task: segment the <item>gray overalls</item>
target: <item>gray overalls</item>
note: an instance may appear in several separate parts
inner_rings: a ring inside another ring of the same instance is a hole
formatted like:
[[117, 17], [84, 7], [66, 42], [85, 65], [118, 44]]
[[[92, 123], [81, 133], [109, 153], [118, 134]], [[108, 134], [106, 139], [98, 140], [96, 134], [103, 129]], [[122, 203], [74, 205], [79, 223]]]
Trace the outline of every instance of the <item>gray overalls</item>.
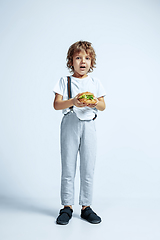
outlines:
[[74, 205], [74, 182], [76, 170], [77, 156], [79, 150], [80, 157], [80, 187], [79, 204], [81, 205], [90, 206], [92, 203], [92, 199], [93, 179], [94, 171], [96, 156], [96, 137], [95, 120], [80, 120], [73, 111], [72, 111], [65, 115], [64, 114], [61, 124], [61, 160], [62, 164], [61, 187], [61, 201], [62, 205]]

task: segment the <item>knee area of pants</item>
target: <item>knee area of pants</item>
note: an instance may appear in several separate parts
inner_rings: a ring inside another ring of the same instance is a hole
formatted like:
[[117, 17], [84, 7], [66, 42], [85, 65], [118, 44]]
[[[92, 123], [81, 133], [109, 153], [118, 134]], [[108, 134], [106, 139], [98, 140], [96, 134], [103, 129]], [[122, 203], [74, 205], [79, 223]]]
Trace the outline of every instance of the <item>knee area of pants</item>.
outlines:
[[66, 176], [62, 176], [62, 182], [72, 182], [74, 180], [74, 176], [70, 176], [72, 175], [68, 176], [70, 175]]
[[85, 176], [81, 176], [81, 181], [88, 183], [90, 183], [93, 179], [93, 174], [88, 174]]

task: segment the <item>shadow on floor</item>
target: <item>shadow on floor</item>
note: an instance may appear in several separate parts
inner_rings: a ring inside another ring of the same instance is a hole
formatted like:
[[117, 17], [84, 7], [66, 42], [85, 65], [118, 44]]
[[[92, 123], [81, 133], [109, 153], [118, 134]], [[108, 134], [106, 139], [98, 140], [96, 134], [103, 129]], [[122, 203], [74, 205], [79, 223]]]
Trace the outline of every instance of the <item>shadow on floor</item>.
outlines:
[[[53, 208], [54, 204], [54, 200], [53, 202], [47, 200], [39, 199], [41, 200], [36, 199], [26, 198], [14, 198], [0, 197], [0, 207], [1, 211], [5, 211], [9, 210], [16, 211], [20, 211], [29, 212], [51, 216], [56, 218], [58, 214], [59, 210], [60, 209], [55, 209]], [[53, 207], [52, 205], [53, 203]]]
[[79, 216], [78, 214], [73, 212], [73, 217], [80, 219], [81, 218], [79, 213]]

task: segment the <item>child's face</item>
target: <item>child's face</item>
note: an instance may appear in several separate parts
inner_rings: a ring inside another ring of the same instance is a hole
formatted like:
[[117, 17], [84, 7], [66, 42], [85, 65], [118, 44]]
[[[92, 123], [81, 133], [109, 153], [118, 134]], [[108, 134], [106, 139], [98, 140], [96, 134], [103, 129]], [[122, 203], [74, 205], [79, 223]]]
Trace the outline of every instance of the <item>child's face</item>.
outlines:
[[82, 78], [86, 77], [91, 65], [91, 58], [85, 51], [85, 50], [78, 52], [73, 55], [73, 62], [74, 72], [73, 76], [78, 78]]

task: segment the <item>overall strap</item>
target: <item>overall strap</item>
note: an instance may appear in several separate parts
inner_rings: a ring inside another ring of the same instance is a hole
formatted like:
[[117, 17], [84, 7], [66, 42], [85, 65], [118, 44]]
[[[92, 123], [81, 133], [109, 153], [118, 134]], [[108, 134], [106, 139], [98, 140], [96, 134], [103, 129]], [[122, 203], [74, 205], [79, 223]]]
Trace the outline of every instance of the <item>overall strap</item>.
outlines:
[[[72, 98], [71, 87], [71, 80], [70, 76], [67, 76], [67, 81], [68, 79], [67, 83], [68, 95], [68, 99]], [[72, 106], [68, 109], [73, 110], [73, 106]]]
[[97, 118], [97, 114], [95, 112], [95, 115], [93, 119], [91, 120], [95, 120]]

